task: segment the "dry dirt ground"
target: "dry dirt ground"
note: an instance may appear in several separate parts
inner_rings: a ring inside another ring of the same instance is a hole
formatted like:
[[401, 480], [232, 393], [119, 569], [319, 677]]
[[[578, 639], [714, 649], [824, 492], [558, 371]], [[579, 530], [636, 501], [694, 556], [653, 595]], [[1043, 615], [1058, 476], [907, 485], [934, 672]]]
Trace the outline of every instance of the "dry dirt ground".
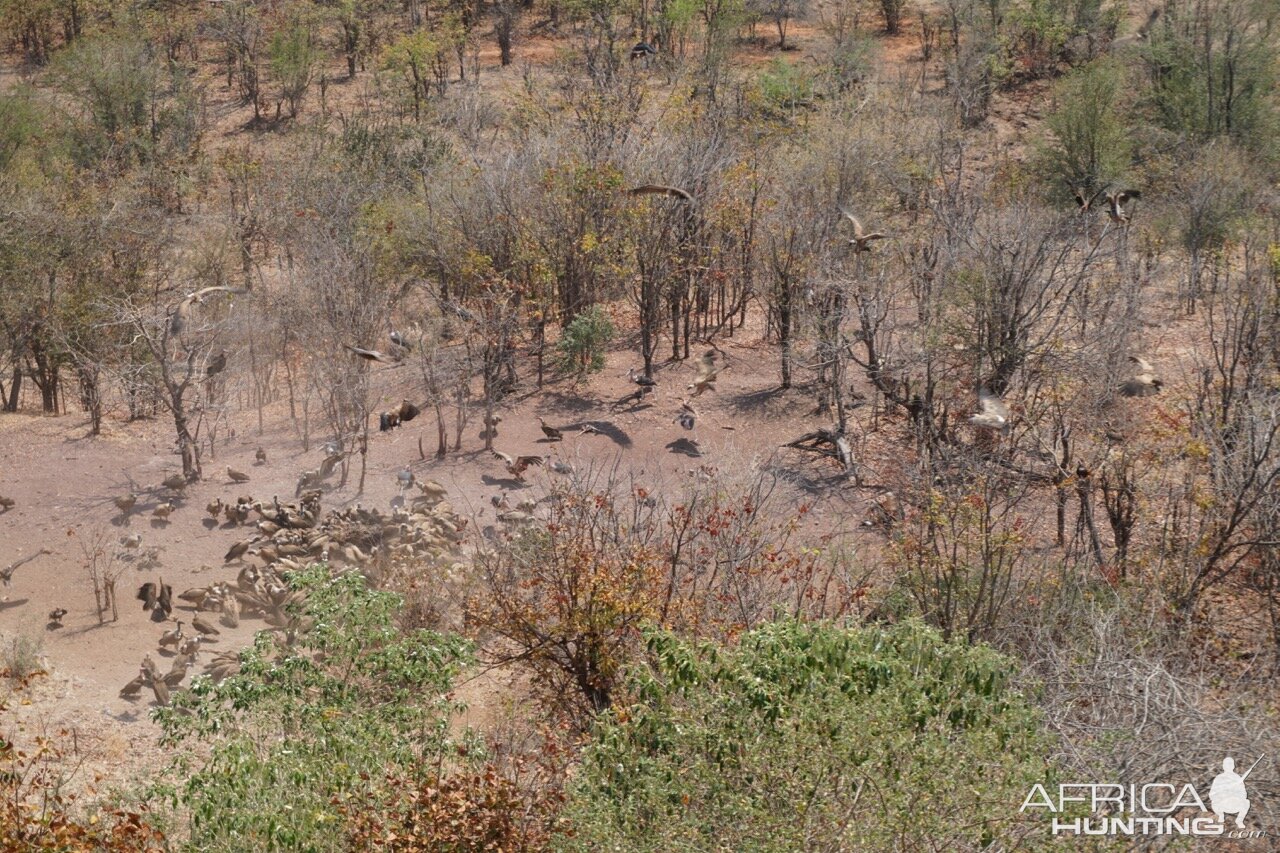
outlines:
[[[103, 436], [90, 439], [86, 421], [76, 413], [57, 418], [28, 413], [0, 415], [0, 493], [16, 500], [16, 506], [0, 515], [0, 567], [45, 548], [51, 552], [19, 568], [0, 596], [0, 635], [6, 645], [17, 635], [39, 638], [48, 673], [0, 711], [0, 729], [22, 738], [64, 732], [60, 739], [82, 753], [91, 768], [121, 780], [137, 762], [150, 762], [157, 730], [149, 720], [150, 694], [129, 701], [116, 695], [148, 652], [166, 669], [169, 654], [158, 652], [157, 639], [170, 624], [157, 624], [133, 597], [139, 583], [161, 577], [176, 591], [236, 577], [239, 564], [223, 565], [226, 548], [253, 531], [210, 520], [204, 508], [213, 499], [292, 497], [299, 472], [317, 465], [321, 450], [303, 451], [282, 402], [270, 408], [265, 434], [258, 436], [253, 410], [234, 412], [213, 457], [202, 460], [206, 479], [189, 487], [167, 524], [152, 518], [151, 509], [170, 495], [159, 483], [181, 468], [166, 419], [128, 423], [108, 421]], [[728, 473], [756, 464], [776, 464], [817, 501], [808, 521], [815, 533], [858, 523], [868, 495], [845, 482], [832, 465], [777, 445], [829, 421], [812, 415], [814, 397], [804, 390], [777, 391], [776, 356], [772, 348], [746, 342], [724, 346], [729, 365], [716, 389], [696, 400], [701, 418], [689, 434], [672, 421], [695, 370], [691, 363], [662, 365], [657, 390], [640, 407], [615, 409], [609, 403], [634, 389], [624, 375], [632, 356], [615, 352], [607, 369], [587, 382], [556, 381], [540, 392], [528, 387], [503, 408], [496, 448], [515, 454], [542, 454], [569, 461], [579, 469], [619, 466], [653, 487], [673, 490], [704, 466]], [[435, 461], [435, 423], [429, 414], [372, 440], [365, 494], [356, 494], [354, 469], [349, 484], [325, 493], [325, 509], [360, 503], [387, 509], [399, 494], [394, 472], [408, 463], [420, 479], [434, 479], [449, 488], [451, 503], [478, 528], [494, 522], [489, 498], [512, 486], [501, 462], [483, 450], [479, 413], [473, 413], [461, 451]], [[105, 541], [108, 553], [124, 552], [120, 537], [140, 532], [143, 549], [159, 547], [160, 566], [146, 570], [128, 565], [119, 581], [119, 621], [99, 624], [85, 551]], [[602, 435], [567, 433], [562, 443], [548, 442], [538, 428], [538, 415], [561, 427], [587, 421], [611, 424]], [[394, 368], [378, 379], [387, 405], [412, 393], [412, 373]], [[261, 622], [246, 619], [238, 630], [225, 629], [211, 649], [221, 651], [245, 646]], [[462, 698], [484, 705], [492, 700], [493, 678], [470, 683]], [[123, 519], [111, 499], [131, 491], [141, 495], [132, 515]], [[703, 454], [695, 459], [670, 444], [691, 435]], [[543, 471], [529, 476], [528, 494], [538, 495], [553, 474]], [[251, 482], [235, 486], [224, 474], [228, 465], [250, 474]], [[68, 610], [61, 629], [49, 626], [46, 616], [54, 607]], [[172, 618], [189, 620], [191, 608], [180, 602]], [[269, 462], [256, 467], [253, 454], [261, 445]], [[481, 723], [486, 715], [482, 706], [468, 716]], [[428, 459], [419, 458], [419, 437]]]

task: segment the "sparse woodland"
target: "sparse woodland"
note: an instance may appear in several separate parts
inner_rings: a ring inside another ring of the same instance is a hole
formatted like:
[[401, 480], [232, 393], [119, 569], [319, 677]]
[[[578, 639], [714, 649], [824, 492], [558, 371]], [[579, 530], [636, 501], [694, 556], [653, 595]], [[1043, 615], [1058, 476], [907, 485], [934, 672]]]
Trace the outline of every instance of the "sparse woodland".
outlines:
[[[1043, 824], [1017, 810], [1034, 782], [1199, 780], [1224, 754], [1280, 756], [1280, 107], [1280, 4], [1272, 0], [476, 0], [0, 0], [0, 408], [83, 421], [86, 441], [162, 422], [187, 485], [218, 477], [228, 433], [276, 426], [326, 461], [297, 487], [365, 491], [390, 405], [413, 404], [416, 476], [470, 453], [487, 465], [521, 408], [544, 398], [583, 400], [609, 358], [635, 370], [605, 387], [635, 399], [581, 404], [565, 436], [648, 402], [647, 380], [684, 390], [688, 456], [702, 456], [706, 410], [749, 432], [754, 411], [784, 405], [787, 427], [757, 438], [759, 462], [702, 459], [685, 482], [658, 488], [628, 456], [550, 471], [551, 457], [506, 459], [512, 498], [537, 498], [459, 531], [453, 556], [421, 562], [394, 548], [288, 572], [288, 618], [239, 654], [236, 673], [193, 680], [155, 713], [174, 761], [107, 800], [48, 801], [65, 771], [56, 739], [32, 754], [0, 738], [0, 846], [6, 849], [379, 850], [963, 850], [1049, 847]], [[513, 674], [513, 719], [486, 732], [457, 725], [457, 685], [494, 667]], [[1249, 781], [1255, 826], [1280, 833], [1280, 773], [1273, 757]], [[119, 570], [98, 538], [94, 568], [114, 586]], [[751, 394], [716, 391], [717, 373], [751, 383]], [[809, 522], [837, 492], [845, 507]], [[15, 692], [27, 675], [5, 660]]]

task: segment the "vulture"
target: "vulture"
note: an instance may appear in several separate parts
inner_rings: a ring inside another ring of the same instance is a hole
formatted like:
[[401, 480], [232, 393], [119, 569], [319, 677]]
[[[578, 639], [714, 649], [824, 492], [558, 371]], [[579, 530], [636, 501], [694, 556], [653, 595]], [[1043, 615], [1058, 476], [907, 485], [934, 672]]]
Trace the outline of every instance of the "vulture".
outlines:
[[1120, 224], [1129, 224], [1131, 217], [1130, 213], [1124, 209], [1128, 200], [1141, 198], [1141, 194], [1138, 190], [1125, 189], [1107, 192], [1106, 196], [1109, 205], [1108, 214], [1113, 222]]
[[700, 359], [698, 373], [693, 382], [686, 387], [693, 392], [692, 396], [696, 397], [707, 390], [715, 390], [715, 382], [721, 369], [715, 365], [716, 354], [715, 350], [707, 350]]
[[508, 454], [494, 450], [494, 456], [502, 460], [508, 473], [517, 479], [523, 482], [523, 473], [531, 466], [540, 466], [544, 464], [542, 456], [525, 456], [513, 457]]
[[204, 288], [189, 294], [179, 301], [170, 313], [168, 327], [171, 335], [179, 335], [184, 331], [190, 317], [191, 307], [197, 304], [201, 304], [206, 297], [214, 293], [242, 294], [247, 292], [247, 288], [235, 288], [224, 286], [213, 286]]
[[847, 242], [854, 247], [855, 252], [859, 253], [871, 251], [870, 242], [876, 240], [887, 239], [889, 235], [879, 232], [866, 232], [861, 222], [854, 214], [844, 207], [840, 206], [840, 212], [851, 224], [854, 230], [854, 237]]
[[633, 195], [663, 195], [679, 199], [685, 202], [693, 202], [693, 196], [685, 190], [671, 186], [650, 184], [636, 187], [629, 190], [629, 193]]
[[392, 365], [397, 364], [395, 359], [376, 350], [371, 350], [346, 344], [343, 344], [344, 347], [358, 357], [366, 361], [372, 361]]
[[1123, 395], [1128, 397], [1151, 396], [1160, 393], [1164, 382], [1155, 374], [1153, 366], [1143, 358], [1136, 356], [1130, 356], [1129, 360], [1137, 366], [1137, 372], [1118, 387]]
[[1002, 400], [984, 389], [979, 392], [978, 412], [969, 417], [969, 423], [978, 428], [996, 430], [1005, 430], [1009, 424], [1010, 414], [1009, 410]]
[[634, 368], [629, 368], [627, 378], [633, 383], [644, 388], [653, 388], [657, 386], [657, 381], [649, 376], [636, 372]]
[[227, 360], [227, 355], [225, 350], [221, 351], [209, 361], [206, 367], [206, 376], [211, 377], [219, 373], [226, 368]]

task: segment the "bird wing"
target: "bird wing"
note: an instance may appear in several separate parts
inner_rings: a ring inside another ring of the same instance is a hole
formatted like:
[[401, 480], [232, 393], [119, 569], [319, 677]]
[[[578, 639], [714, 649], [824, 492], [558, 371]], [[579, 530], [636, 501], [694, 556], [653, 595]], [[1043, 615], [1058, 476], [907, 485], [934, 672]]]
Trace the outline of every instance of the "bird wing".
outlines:
[[847, 208], [843, 205], [838, 205], [839, 209], [842, 214], [852, 225], [854, 229], [855, 235], [858, 239], [863, 239], [863, 226], [859, 219]]
[[688, 202], [693, 200], [692, 195], [685, 190], [675, 187], [664, 185], [649, 184], [635, 187], [627, 191], [633, 195], [665, 195]]
[[189, 313], [192, 304], [199, 304], [205, 296], [217, 292], [223, 292], [237, 294], [248, 292], [246, 288], [236, 288], [225, 286], [210, 286], [186, 295], [183, 299], [179, 301], [171, 313], [171, 317], [176, 317], [179, 329]]
[[515, 463], [515, 459], [510, 455], [500, 451], [494, 450], [493, 452], [495, 456], [503, 461], [508, 466], [513, 466]]
[[1108, 187], [1104, 186], [1091, 195], [1086, 197], [1084, 188], [1078, 188], [1072, 191], [1078, 206], [1082, 209], [1088, 210], [1098, 198], [1106, 193]]
[[715, 358], [714, 351], [707, 351], [700, 359], [699, 376], [704, 376], [715, 372]]
[[356, 355], [367, 360], [371, 360], [383, 363], [392, 363], [383, 354], [378, 351], [365, 349], [347, 344], [342, 345]]
[[862, 235], [861, 239], [864, 241], [868, 241], [880, 239], [887, 239], [888, 235], [881, 232], [873, 232], [871, 233]]
[[1132, 199], [1139, 199], [1141, 195], [1140, 191], [1129, 189], [1125, 189], [1117, 192], [1114, 197], [1117, 204], [1123, 205], [1128, 201]]
[[988, 392], [980, 392], [979, 399], [979, 407], [982, 414], [995, 416], [1003, 420], [1007, 420], [1009, 416], [1009, 410], [1002, 400], [998, 397]]
[[1154, 368], [1150, 363], [1141, 357], [1131, 355], [1128, 359], [1136, 365], [1140, 373], [1154, 373]]
[[18, 560], [10, 564], [5, 570], [7, 576], [11, 576], [14, 570], [30, 562], [43, 554], [49, 553], [47, 550], [43, 549]]

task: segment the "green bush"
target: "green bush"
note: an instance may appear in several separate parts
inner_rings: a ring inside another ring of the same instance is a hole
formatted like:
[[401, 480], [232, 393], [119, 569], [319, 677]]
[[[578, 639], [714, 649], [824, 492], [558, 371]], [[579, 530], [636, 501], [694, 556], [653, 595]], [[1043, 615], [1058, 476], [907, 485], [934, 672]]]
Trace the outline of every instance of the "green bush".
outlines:
[[775, 58], [766, 70], [759, 75], [758, 82], [760, 95], [767, 111], [781, 117], [792, 117], [798, 110], [806, 108], [812, 104], [813, 94], [813, 80], [805, 70], [780, 58]]
[[592, 306], [575, 317], [565, 329], [557, 345], [559, 368], [565, 371], [583, 374], [601, 370], [604, 366], [605, 351], [615, 335], [615, 328], [605, 311], [599, 306]]
[[416, 767], [440, 768], [446, 755], [455, 755], [448, 724], [457, 707], [445, 696], [470, 655], [469, 643], [456, 636], [422, 631], [402, 633], [394, 619], [402, 602], [395, 594], [371, 590], [358, 572], [332, 578], [324, 566], [293, 575], [289, 584], [307, 595], [303, 618], [314, 625], [291, 646], [274, 634], [260, 633], [254, 645], [241, 653], [241, 672], [217, 684], [198, 678], [189, 693], [175, 695], [174, 706], [157, 712], [169, 747], [196, 742], [175, 751], [176, 803], [189, 810], [191, 847], [204, 851], [287, 850], [343, 850], [343, 803], [365, 799], [387, 774], [411, 774]]
[[1164, 14], [1148, 35], [1141, 52], [1151, 81], [1149, 99], [1157, 121], [1169, 130], [1201, 140], [1224, 135], [1271, 159], [1276, 156], [1275, 61], [1280, 8], [1260, 0], [1218, 0], [1206, 3], [1182, 0], [1168, 4]]
[[1056, 109], [1045, 121], [1050, 135], [1041, 145], [1037, 157], [1039, 174], [1063, 200], [1069, 200], [1073, 191], [1079, 188], [1089, 197], [1109, 183], [1119, 180], [1131, 164], [1132, 145], [1119, 100], [1121, 77], [1119, 67], [1107, 61], [1099, 61], [1078, 69], [1059, 84], [1055, 93]]
[[16, 634], [3, 645], [3, 653], [0, 657], [0, 675], [15, 682], [21, 682], [33, 674], [41, 670], [41, 662], [42, 642], [39, 637], [35, 637], [24, 634]]
[[913, 621], [887, 629], [852, 629], [784, 621], [745, 634], [737, 647], [689, 644], [667, 633], [649, 636], [650, 665], [630, 676], [633, 704], [620, 703], [598, 724], [566, 807], [577, 836], [564, 849], [637, 851], [975, 849], [1014, 834], [1020, 803], [1033, 782], [1044, 781], [1047, 742], [1036, 712], [1009, 683], [1014, 664], [990, 648], [945, 642], [937, 632]]
[[298, 116], [305, 95], [311, 84], [317, 66], [322, 58], [322, 53], [315, 43], [312, 29], [306, 22], [298, 21], [273, 36], [269, 50], [271, 68], [280, 86], [281, 98], [288, 103], [290, 117]]

